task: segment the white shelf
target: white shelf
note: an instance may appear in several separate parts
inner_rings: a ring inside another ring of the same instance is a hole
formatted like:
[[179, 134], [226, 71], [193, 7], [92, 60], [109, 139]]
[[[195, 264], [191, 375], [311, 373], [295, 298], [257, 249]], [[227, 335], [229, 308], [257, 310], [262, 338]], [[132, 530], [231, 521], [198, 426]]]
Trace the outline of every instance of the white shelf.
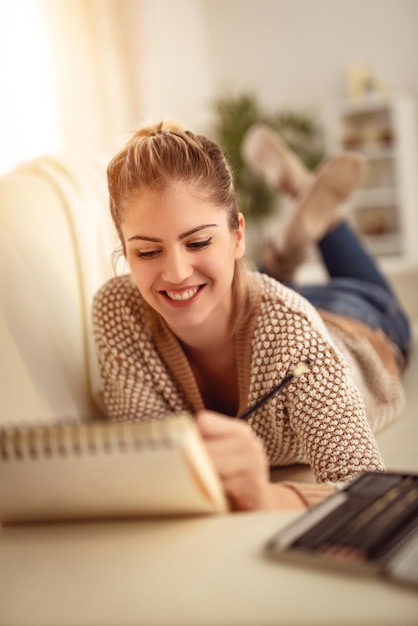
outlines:
[[351, 207], [356, 209], [364, 207], [380, 206], [384, 207], [393, 205], [398, 202], [398, 190], [394, 185], [389, 187], [374, 187], [372, 188], [364, 187], [358, 190], [354, 195], [350, 203]]
[[369, 143], [357, 146], [356, 150], [370, 161], [376, 160], [380, 160], [391, 159], [396, 158], [396, 150], [393, 148], [389, 148], [384, 146], [379, 142], [369, 142]]
[[399, 233], [388, 233], [390, 234], [378, 235], [364, 235], [363, 239], [368, 248], [373, 251], [374, 255], [379, 256], [402, 256], [402, 239]]
[[404, 264], [418, 264], [418, 137], [415, 104], [408, 96], [400, 95], [393, 97], [368, 96], [360, 100], [347, 100], [330, 103], [325, 110], [325, 127], [327, 150], [330, 155], [348, 150], [360, 153], [367, 161], [368, 173], [363, 185], [352, 197], [348, 206], [348, 216], [353, 226], [365, 240], [371, 252], [377, 257], [394, 257]]

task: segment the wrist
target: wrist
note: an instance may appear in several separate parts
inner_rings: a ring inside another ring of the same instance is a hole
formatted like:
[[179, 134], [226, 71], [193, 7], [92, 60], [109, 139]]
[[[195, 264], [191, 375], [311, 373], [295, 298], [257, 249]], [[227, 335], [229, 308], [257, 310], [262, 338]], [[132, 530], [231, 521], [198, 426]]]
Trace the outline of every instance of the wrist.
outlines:
[[308, 508], [306, 502], [302, 496], [291, 486], [278, 483], [269, 483], [269, 508], [272, 510], [304, 510]]

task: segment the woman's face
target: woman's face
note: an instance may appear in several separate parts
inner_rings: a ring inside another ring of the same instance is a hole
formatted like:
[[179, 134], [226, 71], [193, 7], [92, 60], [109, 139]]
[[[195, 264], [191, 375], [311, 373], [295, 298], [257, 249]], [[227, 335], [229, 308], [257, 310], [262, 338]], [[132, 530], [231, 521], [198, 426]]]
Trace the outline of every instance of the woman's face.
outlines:
[[235, 261], [243, 257], [245, 249], [244, 234], [244, 220], [241, 215], [239, 228], [233, 231], [229, 229], [227, 212], [222, 208], [198, 197], [198, 191], [192, 187], [178, 184], [163, 191], [151, 191], [131, 201], [124, 217], [121, 228], [126, 248], [127, 259], [137, 287], [148, 304], [162, 316], [173, 331], [184, 335], [187, 331], [202, 328], [224, 328], [229, 321], [232, 308], [232, 284], [235, 267]]

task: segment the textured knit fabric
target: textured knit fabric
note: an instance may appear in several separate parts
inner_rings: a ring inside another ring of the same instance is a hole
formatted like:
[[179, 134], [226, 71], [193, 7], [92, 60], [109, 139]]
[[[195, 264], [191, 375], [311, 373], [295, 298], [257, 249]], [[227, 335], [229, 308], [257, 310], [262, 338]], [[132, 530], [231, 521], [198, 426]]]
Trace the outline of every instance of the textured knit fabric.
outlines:
[[[248, 271], [248, 284], [238, 315], [236, 327], [236, 343], [239, 392], [239, 413], [267, 392], [301, 360], [309, 359], [313, 362], [308, 372], [266, 403], [249, 419], [249, 423], [263, 442], [271, 465], [276, 466], [298, 463], [309, 463], [318, 482], [344, 482], [365, 470], [384, 470], [384, 465], [366, 415], [366, 407], [344, 356], [345, 350], [353, 364], [356, 377], [365, 370], [365, 363], [356, 363], [356, 353], [363, 355], [367, 366], [372, 366], [369, 386], [364, 376], [361, 382], [368, 391], [366, 398], [370, 405], [372, 425], [381, 422], [379, 416], [388, 399], [375, 378], [379, 373], [378, 356], [361, 341], [359, 346], [345, 345], [345, 335], [333, 327], [334, 340], [318, 313], [305, 299], [268, 276]], [[93, 317], [104, 399], [109, 417], [115, 420], [139, 420], [163, 417], [167, 412], [196, 411], [205, 408], [192, 372], [180, 344], [165, 323], [142, 299], [130, 276], [113, 278], [95, 295]], [[384, 416], [389, 422], [393, 417], [392, 413]]]
[[374, 433], [379, 432], [399, 417], [404, 409], [406, 400], [405, 393], [401, 380], [404, 363], [403, 357], [395, 345], [389, 341], [382, 331], [368, 328], [360, 322], [341, 317], [337, 317], [321, 310], [321, 316], [326, 322], [329, 330], [336, 344], [342, 351], [348, 363], [352, 377], [362, 396], [365, 403], [368, 420]]

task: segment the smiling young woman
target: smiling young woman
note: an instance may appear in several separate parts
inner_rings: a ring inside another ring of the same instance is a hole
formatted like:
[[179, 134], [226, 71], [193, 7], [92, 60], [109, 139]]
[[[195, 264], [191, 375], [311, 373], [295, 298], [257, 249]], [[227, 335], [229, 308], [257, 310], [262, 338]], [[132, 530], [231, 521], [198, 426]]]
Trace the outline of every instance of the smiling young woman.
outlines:
[[[394, 419], [402, 408], [401, 365], [408, 352], [408, 325], [395, 298], [373, 263], [342, 219], [338, 205], [359, 184], [359, 164], [351, 157], [331, 162], [315, 176], [303, 176], [308, 185], [287, 228], [288, 251], [279, 254], [278, 246], [268, 257], [274, 278], [245, 266], [244, 219], [239, 209], [229, 166], [220, 147], [206, 137], [194, 134], [173, 121], [139, 129], [109, 164], [108, 175], [111, 214], [131, 273], [110, 280], [97, 294], [92, 308], [104, 402], [111, 420], [150, 420], [172, 412], [188, 411], [195, 414], [202, 435], [228, 495], [237, 509], [295, 508], [312, 505], [329, 494], [333, 484], [351, 479], [360, 472], [385, 468], [372, 431]], [[329, 258], [338, 255], [348, 286], [338, 278], [314, 293], [298, 294], [296, 286], [284, 286], [277, 271], [281, 257], [301, 258], [301, 248], [316, 242]], [[269, 483], [269, 466], [310, 463], [317, 484]], [[236, 418], [289, 374], [298, 362], [308, 360], [312, 363], [306, 373], [260, 407], [244, 422]], [[353, 254], [340, 254], [345, 245]], [[336, 312], [335, 302], [344, 307]]]
[[159, 314], [182, 341], [191, 348], [199, 349], [200, 345], [206, 344], [208, 335], [219, 345], [226, 341], [232, 312], [232, 293], [231, 289], [235, 268], [235, 262], [244, 256], [244, 219], [240, 216], [237, 228], [230, 231], [227, 214], [222, 208], [210, 201], [199, 198], [198, 189], [172, 183], [163, 190], [154, 190], [138, 196], [129, 205], [120, 226], [125, 243], [127, 259], [136, 285], [145, 300]]

